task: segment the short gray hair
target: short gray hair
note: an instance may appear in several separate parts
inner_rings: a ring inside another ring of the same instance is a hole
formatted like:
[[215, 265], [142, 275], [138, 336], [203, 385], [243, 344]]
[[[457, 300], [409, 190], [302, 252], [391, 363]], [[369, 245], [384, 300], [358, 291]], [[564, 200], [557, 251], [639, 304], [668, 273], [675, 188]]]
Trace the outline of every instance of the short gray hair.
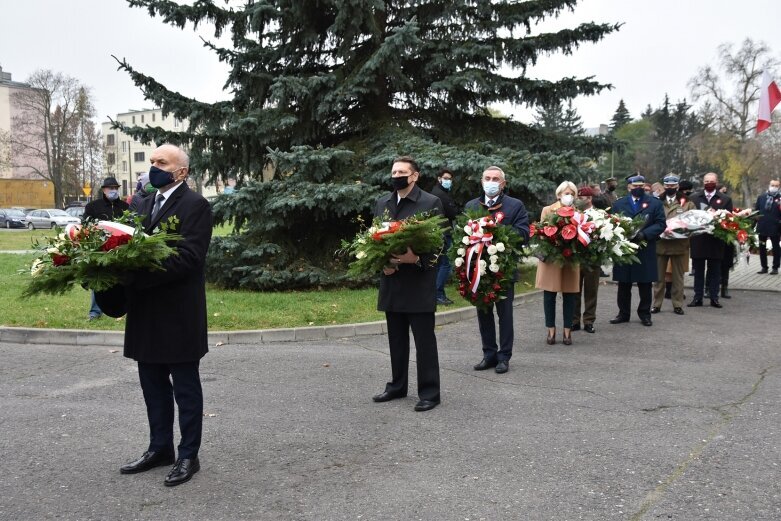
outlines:
[[500, 167], [493, 165], [484, 169], [484, 173], [488, 171], [497, 171], [499, 172], [502, 179], [505, 181], [506, 177], [504, 172]]

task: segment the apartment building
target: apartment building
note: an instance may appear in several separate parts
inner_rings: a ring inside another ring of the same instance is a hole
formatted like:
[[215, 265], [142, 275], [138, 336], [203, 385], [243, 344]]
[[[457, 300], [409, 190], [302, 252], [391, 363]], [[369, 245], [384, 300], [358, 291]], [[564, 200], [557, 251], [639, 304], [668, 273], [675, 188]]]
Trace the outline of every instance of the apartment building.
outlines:
[[[4, 71], [0, 66], [0, 134], [10, 135], [13, 131], [13, 121], [15, 117], [21, 115], [21, 111], [14, 98], [14, 94], [22, 92], [31, 88], [28, 84], [12, 80], [12, 73]], [[10, 161], [6, 162], [0, 158], [0, 178], [31, 179], [41, 179], [34, 173], [32, 168], [22, 166], [12, 167], [11, 163], [19, 165], [28, 164], [33, 164], [40, 168], [45, 168], [45, 165], [41, 164], [40, 159], [22, 157], [18, 151], [10, 150], [0, 147], [0, 153], [5, 154], [10, 153]]]

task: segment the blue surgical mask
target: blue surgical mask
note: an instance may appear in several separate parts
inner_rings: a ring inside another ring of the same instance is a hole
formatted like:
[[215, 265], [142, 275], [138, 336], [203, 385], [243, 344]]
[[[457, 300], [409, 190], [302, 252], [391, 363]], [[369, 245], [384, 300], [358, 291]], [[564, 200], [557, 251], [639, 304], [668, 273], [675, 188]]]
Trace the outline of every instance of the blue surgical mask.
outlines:
[[158, 168], [154, 166], [151, 166], [149, 172], [149, 180], [153, 187], [160, 188], [173, 184], [175, 180], [173, 172], [168, 172]]
[[443, 179], [441, 182], [441, 184], [442, 188], [446, 190], [450, 190], [452, 186], [452, 179]]
[[483, 181], [482, 186], [485, 193], [488, 197], [494, 197], [500, 193], [500, 183], [496, 181]]
[[119, 194], [118, 190], [109, 190], [106, 196], [109, 200], [114, 201], [118, 199], [119, 198]]

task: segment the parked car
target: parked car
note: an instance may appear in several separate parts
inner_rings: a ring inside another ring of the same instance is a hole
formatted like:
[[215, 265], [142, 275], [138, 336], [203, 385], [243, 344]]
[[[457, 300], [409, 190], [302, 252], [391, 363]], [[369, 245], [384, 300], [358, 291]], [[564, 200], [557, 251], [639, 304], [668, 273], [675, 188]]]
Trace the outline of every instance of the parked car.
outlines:
[[68, 215], [81, 219], [84, 213], [85, 209], [83, 206], [73, 206], [69, 207], [64, 210]]
[[26, 227], [27, 223], [25, 215], [21, 210], [15, 209], [0, 209], [0, 227], [7, 228], [22, 228]]
[[53, 228], [56, 226], [64, 227], [70, 223], [78, 224], [82, 221], [78, 218], [68, 215], [65, 211], [57, 209], [41, 209], [33, 211], [26, 215], [28, 229], [32, 230], [38, 228]]

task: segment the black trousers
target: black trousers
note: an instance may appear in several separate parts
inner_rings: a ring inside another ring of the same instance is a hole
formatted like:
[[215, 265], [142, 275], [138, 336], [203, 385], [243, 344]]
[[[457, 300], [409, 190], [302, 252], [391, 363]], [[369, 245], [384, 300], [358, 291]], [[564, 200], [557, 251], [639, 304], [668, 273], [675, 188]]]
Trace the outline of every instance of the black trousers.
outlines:
[[178, 447], [178, 459], [193, 459], [197, 457], [202, 438], [203, 399], [199, 371], [199, 361], [174, 364], [158, 364], [138, 362], [139, 377], [146, 405], [150, 431], [150, 442], [148, 450], [153, 451], [174, 454], [173, 432], [174, 416], [174, 398], [178, 407], [181, 441]]
[[[481, 337], [483, 353], [484, 358], [489, 361], [509, 361], [512, 355], [514, 336], [513, 314], [514, 284], [510, 284], [505, 298], [496, 302], [486, 311], [477, 310], [478, 325]], [[499, 329], [499, 344], [497, 344], [496, 333], [496, 328], [493, 310], [494, 306], [498, 315]]]
[[[694, 271], [694, 300], [703, 300], [704, 290], [706, 281], [711, 300], [718, 300], [720, 283], [722, 274], [722, 259], [692, 259], [692, 268]], [[707, 273], [706, 270], [706, 260], [707, 262]]]
[[[652, 290], [653, 283], [649, 282], [647, 283], [637, 283], [639, 298], [639, 303], [637, 309], [638, 318], [651, 318]], [[618, 282], [617, 302], [619, 310], [619, 316], [628, 319], [631, 315], [631, 291], [633, 283]]]
[[773, 259], [772, 264], [772, 268], [778, 270], [781, 265], [781, 256], [780, 235], [774, 235], [768, 236], [764, 235], [759, 235], [759, 251], [761, 267], [764, 269], [768, 269], [767, 248], [766, 243], [768, 239], [771, 241]]
[[415, 342], [418, 388], [418, 395], [421, 400], [429, 400], [436, 401], [440, 400], [440, 380], [436, 337], [434, 332], [435, 322], [435, 313], [412, 313], [386, 312], [386, 316], [392, 371], [392, 381], [386, 384], [386, 392], [402, 395], [406, 395], [408, 391], [408, 372], [410, 348], [409, 332], [411, 328]]

